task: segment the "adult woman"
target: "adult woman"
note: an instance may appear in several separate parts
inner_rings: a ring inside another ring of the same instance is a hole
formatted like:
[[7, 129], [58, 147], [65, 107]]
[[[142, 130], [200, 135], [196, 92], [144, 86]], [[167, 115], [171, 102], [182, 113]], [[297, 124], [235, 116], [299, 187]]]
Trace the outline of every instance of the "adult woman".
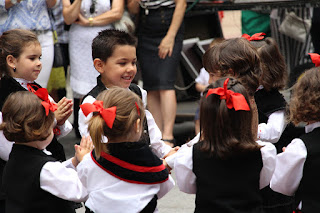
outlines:
[[13, 29], [25, 29], [30, 30], [36, 33], [41, 45], [42, 49], [42, 55], [41, 59], [42, 63], [42, 71], [38, 77], [37, 81], [42, 87], [46, 87], [49, 79], [53, 62], [54, 54], [53, 41], [52, 28], [51, 23], [48, 12], [48, 8], [52, 8], [57, 2], [57, 0], [15, 0], [0, 0], [0, 34], [8, 30]]
[[66, 24], [72, 24], [69, 33], [69, 45], [70, 67], [70, 84], [73, 91], [74, 103], [74, 125], [77, 134], [78, 118], [78, 114], [80, 99], [92, 89], [96, 84], [96, 78], [99, 74], [95, 69], [93, 65], [91, 49], [92, 40], [101, 30], [114, 27], [111, 24], [121, 18], [124, 10], [124, 0], [116, 0], [111, 2], [110, 0], [74, 0], [71, 5], [71, 0], [63, 0], [63, 14]]
[[174, 142], [173, 133], [173, 128], [175, 120], [176, 110], [176, 99], [174, 87], [176, 72], [179, 62], [180, 53], [182, 48], [183, 36], [183, 19], [186, 7], [186, 0], [166, 0], [162, 1], [150, 0], [128, 0], [128, 11], [134, 14], [139, 14], [139, 22], [137, 31], [138, 41], [137, 54], [142, 73], [144, 87], [148, 92], [148, 108], [153, 115], [162, 133], [163, 140], [169, 142]]

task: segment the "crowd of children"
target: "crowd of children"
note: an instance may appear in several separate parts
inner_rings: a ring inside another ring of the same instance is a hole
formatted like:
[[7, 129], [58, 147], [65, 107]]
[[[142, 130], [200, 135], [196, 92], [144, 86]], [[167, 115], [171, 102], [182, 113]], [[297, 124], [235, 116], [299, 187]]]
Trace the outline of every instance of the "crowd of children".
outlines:
[[[286, 85], [286, 66], [275, 41], [271, 38], [264, 38], [262, 34], [220, 41], [208, 49], [203, 57], [204, 68], [209, 73], [208, 86], [204, 86], [199, 109], [199, 132], [195, 138], [181, 147], [172, 148], [161, 140], [161, 133], [146, 105], [146, 91], [131, 82], [137, 73], [136, 40], [131, 34], [116, 30], [103, 30], [95, 38], [92, 45], [93, 65], [100, 75], [97, 79], [97, 84], [83, 99], [79, 112], [79, 129], [83, 137], [79, 145], [75, 145], [75, 156], [67, 161], [62, 146], [57, 139], [69, 133], [72, 127], [67, 118], [72, 114], [72, 101], [64, 97], [56, 104], [46, 90], [35, 82], [41, 70], [41, 47], [36, 35], [30, 31], [17, 29], [5, 32], [0, 38], [0, 101], [1, 105], [0, 120], [0, 212], [75, 212], [75, 202], [84, 202], [87, 212], [157, 212], [157, 201], [173, 188], [174, 183], [169, 170], [174, 169], [178, 187], [182, 192], [196, 194], [195, 212], [291, 212], [298, 209], [304, 213], [320, 211], [318, 195], [320, 186], [317, 182], [317, 167], [320, 162], [320, 147], [316, 141], [319, 136], [320, 80], [320, 69], [316, 67], [304, 72], [295, 85], [289, 105], [280, 92]], [[312, 58], [318, 67], [319, 56], [313, 54]], [[307, 126], [300, 128], [293, 127], [302, 124]]]

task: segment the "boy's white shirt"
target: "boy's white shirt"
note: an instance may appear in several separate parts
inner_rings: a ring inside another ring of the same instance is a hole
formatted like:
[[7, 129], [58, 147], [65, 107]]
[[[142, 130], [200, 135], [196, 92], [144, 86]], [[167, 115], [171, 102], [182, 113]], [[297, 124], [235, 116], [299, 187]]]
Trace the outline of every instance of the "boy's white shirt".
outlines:
[[[154, 119], [151, 113], [147, 110], [145, 110], [146, 117], [148, 126], [148, 131], [150, 139], [150, 147], [155, 154], [160, 158], [164, 156], [169, 153], [169, 152], [172, 148], [168, 145], [167, 145], [161, 140], [162, 138], [162, 134], [160, 130], [156, 124]], [[86, 116], [85, 116], [80, 107], [79, 114], [79, 120], [78, 118], [79, 126], [79, 131], [82, 137], [83, 136], [87, 136], [89, 135], [88, 128], [88, 122], [92, 116], [92, 113], [88, 114], [87, 118]], [[139, 87], [142, 94], [142, 101], [145, 108], [147, 103], [146, 99], [147, 93], [147, 92], [143, 89]], [[87, 96], [83, 101], [82, 103], [89, 103], [93, 104], [92, 103], [97, 100], [92, 96]], [[106, 137], [103, 141], [105, 142], [107, 141]]]
[[[0, 158], [6, 161], [9, 159], [9, 155], [12, 149], [13, 143], [15, 142], [11, 142], [7, 140], [3, 134], [3, 131], [0, 131]], [[62, 137], [67, 135], [72, 129], [73, 128], [71, 124], [67, 119], [64, 124], [60, 126], [58, 125], [56, 125], [56, 118], [55, 120], [55, 125], [53, 126], [57, 126], [60, 130], [60, 135], [56, 135], [57, 140], [58, 139]], [[34, 83], [24, 79], [18, 78], [14, 78], [21, 86], [27, 90], [28, 90], [27, 85], [27, 83]], [[0, 125], [2, 122], [2, 112], [0, 112]], [[53, 98], [49, 95], [49, 98], [51, 102], [54, 102]]]
[[[303, 174], [303, 170], [304, 166], [307, 156], [307, 149], [303, 141], [299, 138], [295, 138], [286, 148], [284, 152], [278, 154], [276, 160], [276, 168], [272, 177], [270, 184], [270, 186], [274, 191], [290, 196], [294, 195], [300, 184]], [[320, 122], [315, 122], [317, 123], [310, 124], [305, 127], [305, 132], [307, 133], [311, 132], [316, 128], [320, 127]]]
[[[196, 194], [196, 177], [193, 171], [193, 145], [198, 142], [195, 141], [197, 140], [193, 140], [188, 143], [182, 146], [178, 151], [173, 158], [173, 163], [171, 168], [173, 168], [175, 172], [176, 178], [176, 182], [180, 190], [186, 193], [192, 194]], [[259, 187], [261, 189], [269, 185], [275, 167], [276, 149], [273, 144], [267, 142], [257, 141], [257, 143], [263, 147], [260, 149], [262, 158], [263, 166], [260, 173], [260, 183]], [[198, 135], [195, 137], [199, 137], [199, 133]]]

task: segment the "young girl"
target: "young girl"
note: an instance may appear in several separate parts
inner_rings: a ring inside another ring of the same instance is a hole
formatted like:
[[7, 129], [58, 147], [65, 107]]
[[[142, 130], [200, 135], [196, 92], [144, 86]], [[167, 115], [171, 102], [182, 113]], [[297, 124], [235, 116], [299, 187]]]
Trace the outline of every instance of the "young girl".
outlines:
[[275, 161], [276, 151], [274, 146], [270, 143], [255, 141], [251, 128], [252, 124], [252, 111], [249, 105], [249, 96], [245, 87], [237, 80], [233, 78], [223, 78], [208, 86], [201, 100], [200, 107], [200, 141], [192, 146], [184, 145], [177, 151], [174, 165], [176, 180], [181, 191], [192, 194], [196, 194], [196, 207], [195, 212], [222, 212], [226, 213], [231, 212], [262, 212], [262, 201], [260, 190], [269, 184], [275, 165]]
[[[86, 155], [81, 163], [77, 167], [79, 177], [88, 191], [89, 195], [88, 199], [85, 204], [88, 212], [103, 213], [108, 209], [108, 212], [154, 212], [157, 203], [157, 199], [162, 197], [173, 187], [174, 183], [162, 162], [150, 149], [148, 143], [140, 140], [143, 129], [143, 125], [145, 114], [143, 104], [140, 98], [129, 90], [124, 88], [114, 87], [99, 94], [96, 101], [92, 104], [86, 103], [80, 106], [86, 116], [93, 111], [93, 117], [90, 119], [88, 128], [95, 148], [90, 155]], [[108, 137], [108, 142], [104, 143], [103, 136]]]
[[320, 175], [318, 171], [319, 166], [320, 149], [319, 145], [320, 129], [320, 71], [318, 67], [306, 71], [294, 86], [293, 93], [289, 107], [290, 111], [290, 121], [297, 125], [302, 122], [306, 123], [305, 133], [298, 138], [295, 138], [285, 149], [285, 151], [277, 155], [276, 162], [276, 167], [270, 185], [273, 190], [286, 195], [291, 196], [295, 195], [298, 207], [303, 213], [314, 212], [320, 212], [320, 201], [319, 197], [320, 187], [319, 181]]
[[[36, 90], [42, 87], [34, 82], [37, 78], [41, 70], [42, 66], [40, 59], [41, 55], [41, 47], [36, 35], [30, 31], [25, 30], [15, 29], [3, 33], [0, 37], [0, 112], [5, 101], [10, 94], [19, 91]], [[58, 103], [58, 109], [55, 113], [55, 131], [57, 137], [61, 137], [69, 133], [72, 128], [71, 124], [66, 120], [72, 112], [72, 101], [64, 98]], [[0, 181], [2, 177], [2, 173], [5, 163], [8, 159], [12, 147], [12, 143], [6, 140], [1, 131], [0, 133]], [[54, 136], [52, 143], [48, 146], [47, 150], [51, 152], [53, 157], [61, 161], [65, 160], [65, 155], [63, 147]], [[3, 202], [3, 196], [0, 195], [0, 207], [1, 205], [1, 199]], [[2, 122], [1, 113], [0, 114], [0, 123]]]
[[46, 89], [42, 88], [37, 90], [34, 94], [27, 91], [20, 91], [10, 94], [2, 109], [3, 121], [0, 127], [4, 134], [7, 140], [14, 142], [8, 161], [4, 170], [3, 177], [2, 189], [5, 194], [6, 206], [5, 212], [11, 213], [14, 212], [74, 212], [74, 208], [69, 200], [80, 202], [85, 201], [87, 196], [87, 191], [83, 186], [74, 169], [82, 159], [84, 155], [90, 152], [93, 146], [91, 140], [83, 138], [80, 146], [75, 145], [76, 152], [75, 157], [62, 163], [47, 154], [46, 148], [50, 143], [54, 136], [53, 129], [55, 116], [53, 112], [57, 109], [56, 105], [48, 100], [48, 93]]

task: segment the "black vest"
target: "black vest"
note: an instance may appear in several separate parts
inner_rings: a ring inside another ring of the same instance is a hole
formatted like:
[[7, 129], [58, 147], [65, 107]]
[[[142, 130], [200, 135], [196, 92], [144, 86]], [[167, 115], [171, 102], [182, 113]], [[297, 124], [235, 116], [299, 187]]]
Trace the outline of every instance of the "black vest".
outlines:
[[304, 165], [303, 172], [303, 176], [296, 194], [298, 198], [302, 201], [302, 213], [311, 213], [320, 212], [320, 184], [319, 182], [320, 178], [320, 174], [319, 170], [320, 166], [320, 145], [319, 141], [320, 135], [320, 128], [318, 127], [311, 132], [300, 136], [301, 139], [304, 143], [306, 147], [307, 151], [307, 157]]
[[263, 164], [260, 150], [237, 156], [233, 156], [225, 160], [223, 160], [217, 157], [210, 157], [199, 149], [201, 142], [194, 145], [193, 150], [193, 172], [196, 176], [196, 185], [197, 189], [196, 196], [196, 207], [195, 212], [200, 213], [216, 212], [227, 213], [258, 213], [262, 211], [262, 201], [259, 188], [260, 174]]
[[50, 161], [56, 161], [55, 159], [47, 155], [40, 150], [35, 148], [23, 145], [14, 144], [8, 161], [5, 167], [3, 175], [3, 184], [2, 186], [6, 195], [6, 212], [11, 213], [33, 213], [37, 212], [50, 213], [74, 213], [71, 202], [61, 199], [45, 191], [40, 188], [40, 173], [44, 164]]

